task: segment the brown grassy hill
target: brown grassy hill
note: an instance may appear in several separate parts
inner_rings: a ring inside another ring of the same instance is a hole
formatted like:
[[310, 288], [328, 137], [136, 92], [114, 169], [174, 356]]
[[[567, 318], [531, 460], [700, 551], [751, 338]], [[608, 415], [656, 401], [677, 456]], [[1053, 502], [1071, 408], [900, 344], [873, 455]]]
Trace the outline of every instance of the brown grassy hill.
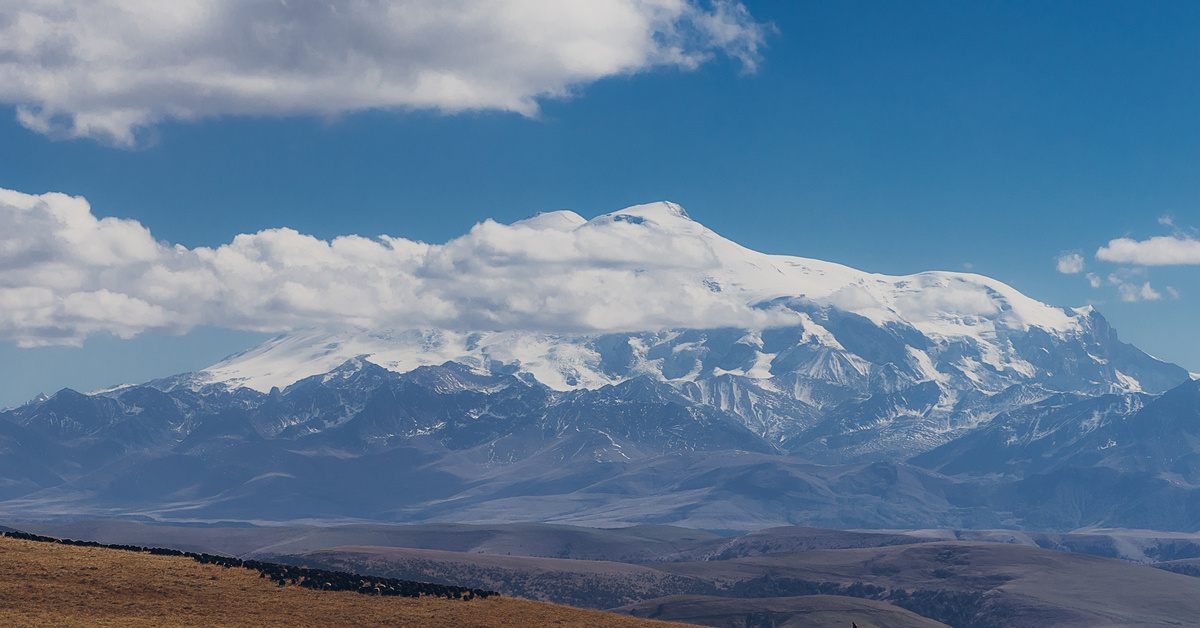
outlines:
[[350, 592], [319, 592], [291, 586], [280, 587], [250, 570], [201, 564], [184, 557], [160, 556], [102, 548], [70, 546], [0, 537], [0, 626], [122, 626], [218, 626], [222, 627], [261, 626], [367, 626], [513, 628], [532, 626], [559, 626], [629, 628], [678, 627], [672, 624], [510, 598], [492, 597], [467, 601], [423, 597], [419, 599], [371, 596]]
[[684, 596], [680, 595], [651, 600], [613, 610], [621, 613], [675, 622], [689, 622], [710, 626], [743, 626], [756, 623], [781, 628], [846, 628], [852, 621], [862, 628], [949, 628], [944, 624], [883, 602], [841, 596], [819, 595], [792, 597], [749, 599], [735, 599], [705, 596]]

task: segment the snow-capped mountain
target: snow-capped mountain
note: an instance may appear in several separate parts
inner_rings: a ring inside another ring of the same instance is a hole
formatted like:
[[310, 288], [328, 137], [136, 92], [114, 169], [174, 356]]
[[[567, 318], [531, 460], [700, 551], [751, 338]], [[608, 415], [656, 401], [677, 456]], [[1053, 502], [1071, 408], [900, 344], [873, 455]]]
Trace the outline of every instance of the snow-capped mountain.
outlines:
[[[900, 277], [867, 273], [829, 262], [755, 252], [735, 244], [690, 219], [682, 208], [668, 202], [633, 207], [587, 221], [568, 211], [535, 215], [513, 225], [524, 229], [559, 232], [588, 231], [588, 237], [630, 238], [692, 253], [701, 263], [679, 277], [695, 290], [717, 292], [764, 314], [744, 327], [560, 334], [520, 330], [413, 330], [303, 331], [281, 336], [192, 375], [162, 383], [167, 387], [217, 384], [266, 392], [333, 369], [357, 357], [397, 373], [453, 361], [481, 374], [515, 373], [559, 391], [594, 390], [644, 376], [666, 383], [697, 403], [715, 406], [739, 416], [748, 428], [782, 449], [829, 461], [880, 455], [911, 454], [930, 449], [987, 420], [1007, 406], [991, 401], [996, 394], [1019, 383], [1040, 396], [1063, 390], [1086, 393], [1161, 392], [1187, 379], [1187, 373], [1120, 342], [1102, 317], [1090, 308], [1061, 308], [1043, 304], [998, 281], [974, 274], [935, 271]], [[856, 432], [854, 445], [829, 447], [829, 438]]]
[[[670, 203], [658, 203], [628, 208], [587, 221], [568, 210], [537, 215], [513, 225], [537, 231], [590, 231], [616, 238], [628, 237], [629, 225], [637, 225], [646, 244], [663, 243], [666, 249], [692, 251], [701, 262], [681, 279], [697, 291], [717, 292], [771, 315], [746, 326], [752, 329], [793, 327], [803, 345], [853, 355], [812, 315], [834, 310], [859, 317], [877, 328], [897, 328], [922, 336], [928, 347], [912, 345], [902, 361], [919, 370], [927, 380], [941, 380], [951, 369], [986, 386], [1004, 386], [991, 373], [1028, 378], [1051, 374], [1023, 354], [1013, 341], [1032, 332], [1067, 340], [1091, 334], [1091, 308], [1066, 309], [1043, 304], [998, 281], [977, 275], [951, 272], [930, 272], [898, 277], [863, 272], [830, 262], [755, 252], [735, 244], [690, 219], [681, 207]], [[629, 376], [662, 370], [635, 354], [635, 364], [613, 370], [597, 345], [602, 335], [577, 334], [555, 335], [523, 331], [371, 331], [338, 333], [302, 332], [278, 338], [200, 372], [198, 381], [225, 383], [265, 391], [328, 370], [359, 354], [397, 373], [450, 360], [485, 369], [493, 362], [514, 365], [555, 389], [593, 388], [621, 381]], [[768, 377], [773, 355], [762, 352], [760, 333], [749, 332], [742, 342], [755, 349], [757, 364], [741, 373], [760, 379]], [[1136, 377], [1112, 372], [1104, 384], [1119, 390], [1136, 389], [1142, 384]], [[637, 334], [657, 346], [670, 334]], [[636, 354], [649, 345], [635, 343], [630, 349]], [[862, 371], [866, 364], [856, 360], [850, 368]], [[1083, 356], [1101, 365], [1105, 357]], [[698, 375], [690, 372], [671, 381]]]
[[[1174, 529], [1195, 528], [1189, 513], [1200, 507], [1195, 385], [1186, 371], [1121, 342], [1098, 311], [1045, 305], [994, 279], [940, 271], [897, 277], [862, 272], [833, 263], [752, 252], [697, 224], [674, 204], [637, 206], [587, 221], [570, 212], [540, 214], [501, 229], [528, 231], [553, 248], [588, 241], [591, 265], [579, 281], [605, 282], [608, 265], [618, 269], [624, 286], [643, 274], [665, 273], [646, 285], [672, 284], [672, 303], [694, 303], [696, 326], [613, 327], [623, 303], [603, 303], [573, 311], [603, 312], [593, 329], [417, 329], [301, 331], [281, 336], [201, 371], [86, 395], [67, 390], [0, 414], [0, 510], [37, 516], [76, 512], [174, 519], [327, 519], [504, 521], [531, 520], [616, 524], [672, 522], [714, 529], [749, 529], [785, 523], [861, 527], [1138, 525]], [[651, 255], [595, 260], [607, 250], [629, 251], [631, 242], [684, 260], [654, 269]], [[654, 299], [638, 296], [639, 321], [688, 321], [680, 312], [646, 313]], [[540, 258], [540, 251], [496, 251], [494, 256]], [[1145, 452], [1167, 452], [1164, 465], [1145, 460]], [[1066, 512], [1053, 495], [1077, 495]], [[1179, 506], [1147, 511], [1147, 500]]]

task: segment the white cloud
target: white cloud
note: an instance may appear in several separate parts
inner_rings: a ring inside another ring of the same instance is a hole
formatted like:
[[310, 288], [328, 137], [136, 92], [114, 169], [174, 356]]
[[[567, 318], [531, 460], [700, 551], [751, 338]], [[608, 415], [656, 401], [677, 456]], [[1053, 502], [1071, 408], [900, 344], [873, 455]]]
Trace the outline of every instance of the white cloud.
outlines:
[[922, 321], [933, 320], [947, 316], [960, 317], [991, 317], [998, 313], [999, 305], [993, 295], [984, 287], [973, 282], [960, 280], [941, 284], [933, 283], [922, 286], [920, 290], [914, 291], [897, 299], [895, 305], [907, 320]]
[[507, 226], [487, 221], [445, 244], [435, 245], [384, 236], [376, 239], [348, 236], [325, 241], [284, 228], [236, 236], [231, 243], [215, 248], [190, 249], [156, 241], [138, 221], [94, 217], [85, 199], [58, 194], [29, 195], [0, 188], [0, 302], [0, 338], [24, 345], [77, 344], [90, 334], [109, 332], [125, 338], [147, 330], [182, 332], [200, 324], [261, 331], [279, 331], [312, 326], [330, 327], [486, 329], [533, 329], [551, 331], [593, 331], [726, 326], [752, 327], [795, 322], [795, 314], [752, 309], [744, 292], [712, 290], [706, 279], [721, 264], [706, 238], [697, 235], [702, 228], [661, 203], [645, 210], [682, 225], [681, 230], [654, 228], [610, 216], [588, 222], [569, 212]]
[[1092, 288], [1098, 288], [1102, 285], [1102, 281], [1100, 277], [1094, 273], [1089, 272], [1086, 276]]
[[838, 308], [849, 311], [859, 311], [884, 307], [869, 291], [860, 286], [851, 284], [842, 287], [835, 291], [826, 298], [826, 302]]
[[639, 72], [658, 67], [695, 68], [718, 52], [740, 59], [745, 70], [754, 71], [769, 26], [756, 23], [741, 3], [726, 0], [589, 0], [583, 3], [552, 0], [341, 0], [287, 2], [227, 0], [96, 0], [85, 2], [10, 0], [0, 5], [0, 102], [18, 106], [18, 120], [31, 130], [57, 136], [98, 138], [127, 146], [136, 143], [135, 131], [165, 119], [189, 120], [220, 115], [334, 114], [369, 109], [499, 110], [534, 115], [538, 99], [569, 96], [575, 89], [605, 77]]
[[1158, 291], [1154, 290], [1149, 282], [1145, 282], [1140, 285], [1133, 283], [1127, 281], [1115, 274], [1111, 274], [1108, 278], [1109, 283], [1117, 288], [1121, 300], [1126, 302], [1149, 301], [1159, 300], [1163, 297]]
[[1122, 284], [1117, 287], [1123, 301], [1137, 301], [1141, 300], [1148, 301], [1161, 299], [1162, 295], [1153, 289], [1150, 284], [1147, 282], [1139, 286], [1132, 284]]
[[1056, 265], [1058, 272], [1065, 274], [1077, 274], [1083, 271], [1085, 267], [1085, 259], [1078, 253], [1064, 253], [1056, 259]]
[[1147, 266], [1200, 264], [1200, 241], [1186, 235], [1174, 235], [1172, 236], [1158, 236], [1142, 241], [1138, 241], [1128, 238], [1122, 238], [1111, 240], [1108, 245], [1100, 248], [1096, 254], [1098, 260]]

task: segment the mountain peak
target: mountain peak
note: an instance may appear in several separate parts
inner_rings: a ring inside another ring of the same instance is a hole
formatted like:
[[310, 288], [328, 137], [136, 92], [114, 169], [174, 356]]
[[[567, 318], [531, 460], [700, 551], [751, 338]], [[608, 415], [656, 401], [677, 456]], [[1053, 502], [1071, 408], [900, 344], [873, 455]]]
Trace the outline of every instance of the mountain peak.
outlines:
[[611, 213], [598, 216], [587, 224], [596, 226], [622, 222], [626, 223], [643, 225], [648, 223], [666, 231], [676, 231], [682, 228], [688, 231], [701, 226], [692, 220], [685, 210], [677, 204], [667, 201], [660, 201], [651, 203], [632, 206]]
[[[867, 272], [832, 262], [754, 251], [727, 239], [692, 220], [679, 204], [663, 201], [624, 208], [587, 221], [569, 210], [539, 213], [507, 226], [490, 222], [433, 257], [439, 280], [465, 278], [472, 299], [460, 305], [479, 316], [460, 316], [409, 327], [366, 327], [337, 331], [314, 329], [285, 335], [204, 370], [199, 381], [266, 390], [330, 371], [357, 356], [396, 373], [451, 361], [460, 362], [479, 373], [521, 373], [557, 390], [595, 389], [647, 373], [666, 381], [687, 382], [733, 372], [764, 382], [783, 372], [836, 373], [828, 377], [888, 381], [893, 370], [917, 381], [960, 381], [963, 386], [994, 392], [1015, 383], [1052, 379], [1052, 386], [1088, 385], [1110, 390], [1162, 390], [1181, 379], [1181, 371], [1121, 347], [1092, 308], [1055, 307], [1042, 303], [995, 279], [968, 273], [932, 271], [899, 277]], [[718, 361], [712, 343], [736, 328], [738, 337], [757, 338]], [[470, 246], [486, 252], [486, 265], [454, 264]], [[767, 347], [762, 333], [773, 329], [793, 340], [792, 346]], [[1050, 355], [1065, 352], [1074, 354], [1065, 363]]]
[[682, 206], [669, 201], [660, 201], [651, 203], [636, 205], [620, 210], [608, 215], [616, 215], [637, 216], [646, 219], [669, 220], [676, 220], [681, 219], [690, 221], [692, 220]]
[[512, 226], [524, 227], [536, 230], [570, 231], [586, 223], [586, 219], [571, 210], [558, 210], [546, 212], [536, 212], [527, 217], [512, 224]]
[[570, 210], [560, 210], [534, 213], [509, 225], [515, 227], [522, 227], [540, 231], [547, 230], [569, 232], [587, 224], [597, 226], [615, 223], [644, 224], [648, 223], [667, 229], [687, 223], [696, 224], [679, 204], [667, 201], [636, 205], [598, 216], [590, 221]]

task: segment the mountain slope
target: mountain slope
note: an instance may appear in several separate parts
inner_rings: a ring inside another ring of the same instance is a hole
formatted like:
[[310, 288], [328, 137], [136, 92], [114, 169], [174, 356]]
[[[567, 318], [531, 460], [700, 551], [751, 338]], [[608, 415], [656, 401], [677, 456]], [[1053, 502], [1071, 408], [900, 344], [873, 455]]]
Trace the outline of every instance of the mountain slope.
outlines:
[[196, 373], [156, 382], [162, 390], [201, 389], [207, 385], [251, 388], [265, 393], [335, 369], [350, 360], [367, 360], [397, 374], [454, 361], [481, 375], [511, 374], [561, 392], [601, 389], [644, 377], [668, 384], [699, 406], [715, 406], [779, 449], [827, 462], [911, 455], [936, 447], [1001, 412], [988, 399], [1015, 385], [1052, 392], [1158, 394], [1189, 379], [1186, 370], [1155, 359], [1120, 341], [1106, 321], [1091, 308], [1058, 308], [1042, 304], [997, 281], [977, 275], [937, 271], [897, 277], [868, 273], [824, 261], [758, 253], [737, 245], [689, 219], [683, 209], [667, 202], [629, 208], [587, 221], [567, 212], [536, 216], [511, 227], [593, 238], [622, 238], [667, 251], [686, 251], [690, 265], [676, 279], [689, 289], [748, 307], [762, 315], [741, 328], [549, 333], [542, 331], [437, 330], [303, 331], [283, 336]]
[[[830, 262], [755, 252], [735, 244], [691, 220], [681, 208], [668, 202], [633, 207], [587, 221], [567, 212], [538, 216], [513, 225], [529, 229], [637, 240], [642, 245], [695, 252], [694, 269], [678, 278], [696, 290], [717, 293], [769, 313], [750, 330], [788, 329], [765, 338], [758, 333], [733, 330], [678, 338], [678, 332], [595, 334], [551, 334], [528, 331], [470, 331], [394, 330], [337, 333], [307, 332], [281, 337], [198, 373], [192, 383], [226, 382], [267, 392], [271, 387], [284, 387], [307, 376], [328, 372], [346, 360], [362, 355], [397, 373], [454, 360], [483, 370], [507, 368], [530, 374], [553, 389], [594, 388], [651, 371], [670, 381], [731, 371], [759, 378], [795, 371], [778, 353], [806, 345], [819, 355], [824, 348], [860, 359], [826, 367], [863, 373], [864, 363], [895, 366], [936, 380], [940, 374], [977, 380], [981, 386], [1012, 378], [1046, 377], [1078, 389], [1082, 385], [1118, 390], [1137, 388], [1158, 393], [1184, 380], [1187, 373], [1119, 342], [1111, 328], [1089, 308], [1066, 309], [1044, 305], [995, 280], [965, 273], [930, 272], [898, 277], [863, 272]], [[1066, 350], [1041, 352], [1049, 344]], [[805, 373], [822, 368], [819, 359]]]
[[[561, 247], [577, 242], [633, 244], [684, 260], [670, 268], [681, 289], [712, 296], [704, 307], [737, 306], [745, 315], [737, 327], [643, 329], [302, 331], [279, 337], [202, 371], [86, 395], [67, 390], [0, 414], [0, 507], [34, 516], [82, 513], [213, 520], [556, 521], [602, 524], [677, 523], [717, 530], [745, 530], [784, 524], [869, 527], [1150, 526], [1143, 513], [1156, 512], [1153, 526], [1191, 531], [1200, 523], [1193, 504], [1200, 503], [1199, 399], [1188, 373], [1123, 343], [1096, 310], [1046, 306], [986, 276], [938, 272], [891, 278], [816, 260], [756, 253], [716, 235], [667, 202], [635, 207], [587, 221], [568, 213], [538, 216], [509, 227]], [[644, 253], [635, 259], [605, 258], [599, 261], [637, 277], [655, 257]], [[496, 250], [495, 255], [539, 265], [543, 250]], [[1060, 494], [1074, 496], [1065, 512]]]

